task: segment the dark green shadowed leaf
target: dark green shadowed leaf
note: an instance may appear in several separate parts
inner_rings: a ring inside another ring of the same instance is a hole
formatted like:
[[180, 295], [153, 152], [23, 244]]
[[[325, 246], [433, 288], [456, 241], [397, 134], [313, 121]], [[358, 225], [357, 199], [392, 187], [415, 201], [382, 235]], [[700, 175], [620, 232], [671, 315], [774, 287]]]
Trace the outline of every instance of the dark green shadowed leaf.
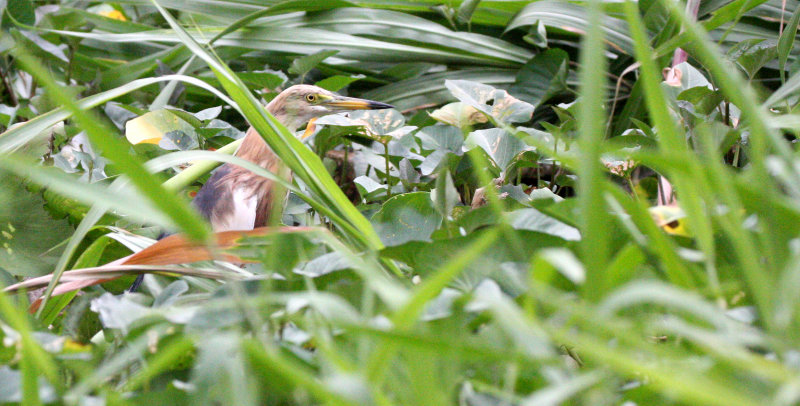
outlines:
[[729, 58], [736, 62], [739, 67], [744, 70], [748, 77], [752, 79], [762, 67], [777, 57], [777, 42], [773, 40], [752, 39], [741, 42], [732, 48], [728, 53]]
[[[6, 0], [5, 9], [0, 11], [4, 13], [8, 13], [9, 16], [21, 24], [32, 25], [35, 23], [34, 4], [29, 0]], [[10, 22], [4, 22], [3, 26], [9, 26]]]
[[72, 228], [65, 218], [54, 218], [45, 206], [45, 202], [40, 195], [41, 191], [26, 191], [24, 180], [3, 170], [0, 174], [0, 187], [3, 191], [0, 195], [0, 267], [20, 276], [38, 276], [51, 271], [62, 249], [60, 245], [72, 233]]
[[324, 89], [336, 92], [346, 87], [350, 84], [366, 77], [365, 75], [343, 76], [345, 75], [335, 75], [322, 80], [315, 83], [315, 85], [324, 88]]
[[514, 85], [509, 88], [509, 92], [526, 101], [536, 106], [567, 90], [567, 78], [569, 57], [566, 52], [560, 49], [550, 49], [537, 55], [524, 65], [517, 75]]
[[428, 192], [415, 192], [396, 196], [386, 201], [380, 210], [371, 218], [371, 222], [375, 228], [384, 245], [391, 246], [402, 244], [409, 241], [428, 241], [431, 235], [441, 224], [442, 216], [435, 207]]
[[336, 50], [324, 50], [307, 56], [294, 59], [288, 71], [293, 74], [300, 76], [301, 78], [327, 58], [340, 52]]

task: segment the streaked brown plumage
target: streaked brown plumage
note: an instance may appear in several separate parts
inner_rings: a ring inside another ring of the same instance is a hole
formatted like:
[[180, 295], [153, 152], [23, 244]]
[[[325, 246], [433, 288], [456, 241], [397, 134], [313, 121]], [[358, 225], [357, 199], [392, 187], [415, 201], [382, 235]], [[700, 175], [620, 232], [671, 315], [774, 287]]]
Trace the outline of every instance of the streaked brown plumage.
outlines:
[[[195, 197], [194, 204], [211, 223], [214, 231], [245, 230], [266, 225], [272, 204], [283, 201], [283, 196], [273, 196], [273, 182], [235, 165], [225, 164], [216, 171]], [[295, 85], [283, 91], [267, 105], [267, 110], [292, 132], [304, 125], [313, 118], [341, 111], [363, 109], [385, 109], [393, 106], [377, 102], [341, 96], [318, 87], [309, 85]], [[271, 150], [252, 126], [247, 132], [244, 140], [235, 155], [254, 163], [274, 173], [279, 169], [279, 159]]]

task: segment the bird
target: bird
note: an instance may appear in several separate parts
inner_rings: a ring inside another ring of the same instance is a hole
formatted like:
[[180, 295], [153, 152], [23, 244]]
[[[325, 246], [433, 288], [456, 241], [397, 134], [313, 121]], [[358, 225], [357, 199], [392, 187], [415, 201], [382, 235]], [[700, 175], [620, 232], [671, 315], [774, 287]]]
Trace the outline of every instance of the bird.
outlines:
[[[275, 187], [273, 181], [255, 174], [248, 170], [230, 163], [226, 163], [217, 169], [194, 197], [192, 204], [211, 225], [214, 232], [242, 230], [249, 230], [267, 225], [273, 205], [277, 202], [283, 202], [284, 196], [274, 196]], [[266, 110], [291, 132], [295, 132], [314, 118], [345, 111], [388, 109], [395, 106], [375, 101], [343, 96], [316, 86], [300, 84], [291, 86], [280, 93], [266, 106]], [[269, 147], [255, 129], [251, 126], [247, 131], [243, 141], [234, 155], [258, 165], [274, 173], [279, 170], [279, 158]], [[140, 274], [128, 291], [135, 291], [141, 283], [144, 274]]]

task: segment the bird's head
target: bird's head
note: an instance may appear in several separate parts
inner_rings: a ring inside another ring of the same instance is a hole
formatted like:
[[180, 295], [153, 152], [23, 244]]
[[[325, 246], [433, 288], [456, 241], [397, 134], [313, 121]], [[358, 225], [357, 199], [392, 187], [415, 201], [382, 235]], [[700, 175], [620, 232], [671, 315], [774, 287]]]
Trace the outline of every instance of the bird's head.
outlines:
[[394, 108], [390, 105], [374, 101], [342, 96], [316, 86], [308, 85], [294, 85], [283, 91], [267, 105], [267, 109], [272, 114], [283, 124], [293, 132], [311, 119], [338, 112], [353, 110], [368, 110]]

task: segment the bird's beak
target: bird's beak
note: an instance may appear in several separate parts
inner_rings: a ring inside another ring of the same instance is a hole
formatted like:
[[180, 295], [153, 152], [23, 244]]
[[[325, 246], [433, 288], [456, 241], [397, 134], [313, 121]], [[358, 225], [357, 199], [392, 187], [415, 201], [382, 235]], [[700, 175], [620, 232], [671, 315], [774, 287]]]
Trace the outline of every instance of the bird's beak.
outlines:
[[394, 106], [379, 102], [364, 99], [352, 98], [352, 97], [337, 96], [324, 104], [328, 106], [340, 110], [373, 110], [394, 108]]

